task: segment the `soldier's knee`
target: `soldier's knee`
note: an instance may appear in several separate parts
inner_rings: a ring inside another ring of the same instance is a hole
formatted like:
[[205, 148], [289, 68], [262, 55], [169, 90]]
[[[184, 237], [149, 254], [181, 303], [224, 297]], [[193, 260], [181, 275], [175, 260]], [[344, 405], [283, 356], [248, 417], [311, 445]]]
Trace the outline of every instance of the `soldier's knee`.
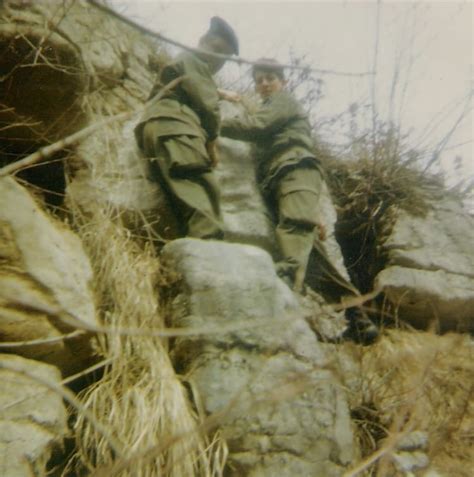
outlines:
[[278, 205], [279, 221], [292, 222], [306, 227], [317, 226], [317, 196], [311, 192], [303, 190], [296, 190], [280, 196]]

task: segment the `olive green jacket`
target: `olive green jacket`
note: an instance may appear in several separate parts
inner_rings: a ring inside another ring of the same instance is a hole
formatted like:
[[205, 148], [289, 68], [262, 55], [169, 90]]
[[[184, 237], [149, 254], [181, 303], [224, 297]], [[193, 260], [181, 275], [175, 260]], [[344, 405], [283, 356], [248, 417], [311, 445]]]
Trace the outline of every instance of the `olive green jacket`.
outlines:
[[304, 164], [316, 167], [320, 164], [315, 156], [314, 145], [311, 135], [311, 127], [306, 115], [298, 101], [288, 92], [283, 91], [274, 94], [264, 102], [259, 110], [254, 114], [246, 114], [240, 117], [223, 120], [221, 127], [221, 135], [235, 139], [254, 142], [257, 150], [257, 177], [263, 188], [271, 187], [274, 181], [288, 168]]
[[185, 77], [176, 87], [162, 98], [155, 101], [151, 100], [135, 129], [135, 133], [139, 146], [142, 147], [142, 132], [144, 124], [150, 119], [159, 120], [158, 136], [171, 136], [184, 135], [198, 137], [206, 141], [214, 140], [219, 132], [220, 118], [217, 87], [207, 64], [195, 54], [190, 52], [183, 52], [171, 63], [165, 66], [160, 76], [160, 80], [150, 93], [151, 98], [157, 94], [162, 86], [181, 76]]

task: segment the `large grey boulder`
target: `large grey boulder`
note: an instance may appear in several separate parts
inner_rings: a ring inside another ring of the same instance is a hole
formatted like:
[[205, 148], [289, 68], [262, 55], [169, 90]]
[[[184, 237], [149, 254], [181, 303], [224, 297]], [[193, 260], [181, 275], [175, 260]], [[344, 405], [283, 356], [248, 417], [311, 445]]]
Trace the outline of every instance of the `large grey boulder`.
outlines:
[[92, 351], [87, 334], [62, 342], [61, 335], [90, 327], [97, 327], [94, 299], [91, 288], [92, 270], [79, 238], [63, 224], [53, 219], [38, 205], [30, 194], [12, 178], [0, 178], [0, 336], [3, 341], [10, 342], [57, 339], [56, 341], [14, 348], [15, 352], [29, 358], [34, 358], [56, 365], [66, 372], [75, 372], [91, 359]]
[[59, 386], [61, 378], [59, 370], [55, 367], [13, 355], [0, 355], [0, 381], [2, 385], [2, 391], [0, 395], [0, 472], [3, 477], [41, 477], [46, 475], [46, 465], [51, 456], [54, 449], [60, 446], [67, 432], [67, 414], [61, 396], [43, 384]]
[[452, 200], [447, 200], [434, 204], [426, 217], [417, 217], [401, 211], [391, 234], [382, 246], [388, 256], [388, 266], [376, 277], [375, 286], [382, 288], [389, 299], [397, 308], [400, 316], [418, 326], [424, 327], [435, 321], [441, 330], [474, 330], [474, 218], [463, 209], [460, 204]]
[[243, 476], [338, 476], [353, 457], [353, 438], [348, 407], [344, 392], [331, 370], [325, 369], [326, 359], [322, 348], [304, 319], [297, 298], [276, 275], [270, 255], [257, 247], [191, 239], [179, 239], [165, 246], [161, 256], [181, 278], [174, 286], [175, 294], [169, 302], [172, 326], [199, 330], [198, 334], [177, 338], [173, 351], [175, 363], [186, 375], [205, 413], [214, 415], [230, 447], [228, 475]]

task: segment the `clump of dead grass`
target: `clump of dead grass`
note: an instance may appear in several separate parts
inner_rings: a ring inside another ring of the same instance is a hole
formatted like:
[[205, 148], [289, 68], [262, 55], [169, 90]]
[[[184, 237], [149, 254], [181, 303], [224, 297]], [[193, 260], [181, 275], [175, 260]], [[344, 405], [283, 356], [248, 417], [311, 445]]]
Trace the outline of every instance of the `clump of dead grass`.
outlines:
[[382, 245], [391, 232], [400, 211], [408, 211], [411, 215], [425, 216], [431, 209], [431, 203], [449, 195], [462, 201], [461, 195], [446, 188], [440, 175], [427, 173], [423, 168], [423, 153], [410, 148], [395, 129], [379, 125], [374, 138], [373, 133], [352, 140], [343, 162], [321, 146], [320, 153], [332, 195], [338, 211], [338, 222], [336, 228], [336, 235], [342, 249], [347, 267], [354, 284], [364, 293], [372, 291], [374, 278], [385, 267], [387, 259]]
[[[214, 449], [207, 449], [206, 439], [197, 432], [197, 419], [187, 399], [186, 392], [169, 359], [166, 340], [146, 335], [147, 330], [163, 328], [164, 324], [159, 302], [158, 282], [160, 277], [160, 265], [150, 244], [139, 245], [126, 229], [106, 211], [98, 209], [92, 216], [82, 217], [79, 231], [95, 269], [95, 288], [104, 325], [111, 329], [109, 333], [98, 336], [98, 352], [111, 362], [100, 381], [84, 391], [80, 399], [98, 421], [102, 422], [121, 444], [121, 455], [115, 454], [102, 434], [98, 433], [87, 418], [79, 412], [75, 427], [77, 450], [76, 461], [93, 474], [100, 469], [111, 468], [119, 459], [122, 463], [119, 473], [110, 472], [106, 475], [154, 476], [217, 475], [215, 466], [211, 464]], [[125, 328], [143, 330], [143, 336], [129, 336], [120, 331]], [[146, 459], [135, 459], [153, 449], [158, 449], [156, 456], [149, 453]]]
[[393, 449], [387, 448], [375, 465], [369, 466], [367, 475], [394, 475], [386, 472], [390, 465], [392, 450], [396, 448], [396, 439], [416, 430], [426, 431], [429, 443], [427, 451], [432, 466], [445, 475], [468, 477], [474, 465], [474, 456], [472, 449], [474, 434], [474, 344], [469, 336], [452, 333], [442, 336], [424, 332], [391, 330], [374, 346], [354, 351], [354, 356], [360, 365], [360, 386], [353, 395], [352, 407], [357, 417], [357, 434], [364, 458], [381, 448], [388, 439], [395, 439]]
[[[95, 206], [83, 208], [77, 197], [69, 197], [73, 223], [86, 248], [95, 271], [94, 285], [103, 325], [111, 330], [107, 333], [99, 335], [97, 341], [98, 352], [111, 363], [100, 380], [81, 394], [80, 400], [99, 422], [103, 423], [121, 445], [120, 455], [112, 451], [105, 437], [96, 431], [87, 417], [79, 413], [75, 425], [77, 452], [69, 467], [84, 468], [92, 475], [152, 477], [213, 476], [221, 475], [226, 455], [225, 443], [216, 436], [211, 441], [199, 431], [199, 420], [188, 399], [187, 393], [169, 358], [166, 339], [149, 335], [147, 331], [164, 328], [164, 314], [161, 308], [159, 286], [162, 279], [160, 264], [153, 243], [143, 237], [137, 238], [123, 223], [120, 210], [108, 203], [105, 194]], [[87, 181], [99, 191], [107, 179], [115, 177], [127, 188], [127, 181], [117, 160], [119, 151], [130, 138], [123, 138], [122, 124], [111, 124], [82, 145], [81, 154], [87, 153]], [[107, 106], [96, 100], [89, 106], [89, 116], [99, 120]], [[123, 333], [125, 329], [142, 330], [143, 335]]]

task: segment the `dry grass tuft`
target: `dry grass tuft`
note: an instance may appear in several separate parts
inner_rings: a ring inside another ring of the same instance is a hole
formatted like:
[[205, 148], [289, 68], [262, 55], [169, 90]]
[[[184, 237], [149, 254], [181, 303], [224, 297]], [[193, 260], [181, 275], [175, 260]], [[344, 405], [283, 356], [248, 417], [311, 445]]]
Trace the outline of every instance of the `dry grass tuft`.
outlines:
[[[151, 240], [138, 239], [123, 225], [120, 212], [109, 204], [105, 199], [86, 211], [70, 196], [69, 201], [75, 227], [85, 246], [95, 271], [95, 289], [103, 325], [113, 330], [98, 337], [98, 352], [111, 363], [106, 369], [101, 380], [82, 393], [81, 401], [121, 444], [120, 455], [114, 454], [104, 438], [96, 431], [87, 418], [79, 413], [75, 426], [77, 452], [69, 467], [86, 468], [90, 475], [153, 477], [212, 476], [221, 475], [226, 454], [225, 443], [217, 436], [211, 442], [198, 431], [198, 418], [188, 401], [187, 392], [174, 370], [169, 358], [166, 339], [154, 336], [132, 336], [121, 333], [121, 329], [155, 330], [164, 327], [163, 311], [160, 304], [159, 287], [161, 276], [160, 264]], [[124, 144], [122, 125], [112, 124], [84, 144], [81, 154], [87, 153], [88, 181], [99, 190], [105, 178], [117, 177], [126, 189], [127, 183], [117, 159], [118, 151]], [[101, 117], [107, 105], [95, 103], [90, 113]]]
[[[102, 379], [82, 394], [81, 401], [122, 445], [121, 456], [114, 455], [107, 442], [95, 429], [84, 415], [79, 413], [75, 428], [78, 451], [76, 460], [91, 472], [98, 468], [112, 464], [118, 459], [131, 460], [119, 473], [107, 475], [153, 476], [216, 475], [215, 466], [210, 463], [213, 456], [206, 452], [206, 440], [195, 431], [197, 419], [188, 402], [185, 390], [174, 370], [168, 356], [166, 341], [157, 337], [139, 336], [126, 336], [120, 333], [121, 328], [131, 328], [144, 330], [163, 326], [157, 286], [159, 279], [160, 265], [150, 244], [140, 245], [131, 238], [131, 233], [110, 216], [111, 211], [98, 210], [92, 216], [82, 217], [79, 231], [95, 268], [95, 286], [104, 323], [114, 331], [98, 337], [98, 352], [112, 363], [106, 370]], [[159, 445], [168, 440], [170, 444], [158, 455], [146, 460], [134, 461], [133, 457]]]
[[441, 176], [427, 173], [422, 168], [423, 156], [422, 152], [411, 150], [395, 130], [379, 125], [375, 140], [371, 134], [352, 139], [345, 161], [335, 157], [321, 145], [319, 153], [327, 174], [327, 178], [333, 198], [338, 210], [337, 238], [342, 247], [347, 266], [354, 284], [364, 293], [372, 291], [374, 277], [384, 268], [387, 258], [380, 246], [390, 234], [400, 210], [408, 211], [412, 215], [424, 216], [431, 208], [431, 203], [449, 195], [463, 201], [462, 193], [446, 189]]
[[[446, 475], [469, 477], [474, 464], [473, 442], [474, 438], [474, 345], [470, 336], [455, 334], [440, 336], [424, 332], [407, 332], [395, 330], [389, 332], [376, 344], [368, 348], [358, 349], [360, 366], [361, 386], [355, 394], [352, 406], [358, 418], [358, 437], [365, 456], [369, 455], [382, 445], [385, 439], [419, 430], [427, 432], [429, 440], [428, 455], [433, 466]], [[390, 451], [378, 464], [378, 476], [387, 475], [381, 471], [390, 459]]]
[[429, 209], [431, 200], [442, 191], [442, 182], [437, 176], [426, 176], [416, 168], [390, 155], [382, 155], [374, 159], [367, 154], [362, 154], [356, 161], [327, 161], [327, 166], [330, 188], [338, 209], [337, 237], [340, 242], [354, 283], [365, 293], [373, 289], [373, 279], [384, 267], [387, 258], [381, 252], [380, 246], [389, 235], [400, 210], [409, 210], [411, 214], [424, 215]]

